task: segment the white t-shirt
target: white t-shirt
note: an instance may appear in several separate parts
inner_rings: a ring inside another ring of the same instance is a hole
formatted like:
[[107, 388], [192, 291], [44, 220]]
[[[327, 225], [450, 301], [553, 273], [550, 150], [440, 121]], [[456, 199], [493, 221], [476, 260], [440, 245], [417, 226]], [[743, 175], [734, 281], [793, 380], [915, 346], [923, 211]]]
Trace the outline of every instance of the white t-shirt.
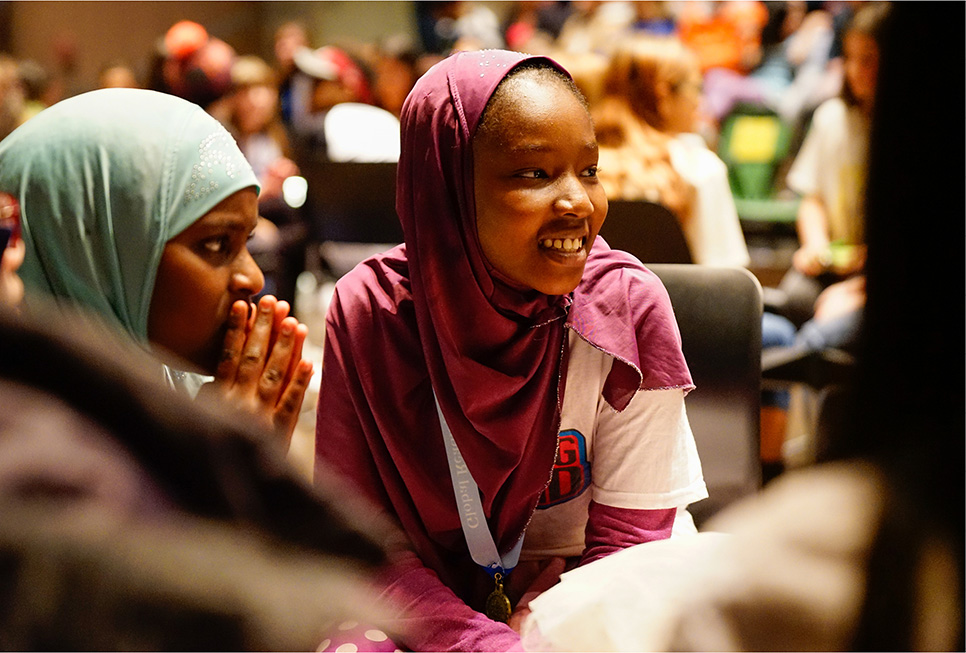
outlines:
[[683, 226], [694, 263], [709, 265], [747, 267], [750, 263], [750, 258], [729, 184], [726, 165], [715, 153], [708, 149], [703, 139], [698, 134], [679, 134], [668, 143], [671, 164], [681, 177], [696, 189], [696, 197], [691, 219]]
[[862, 244], [864, 240], [864, 195], [868, 141], [868, 122], [857, 109], [850, 109], [841, 98], [833, 98], [820, 105], [814, 114], [808, 133], [787, 177], [788, 186], [798, 194], [819, 196], [826, 208], [830, 241], [841, 240], [850, 244]]
[[526, 531], [521, 560], [541, 559], [554, 556], [579, 556], [585, 548], [584, 534], [590, 500], [613, 507], [639, 509], [679, 509], [679, 519], [690, 525], [690, 517], [683, 508], [708, 496], [694, 439], [687, 419], [682, 388], [638, 391], [624, 411], [617, 413], [603, 398], [602, 391], [614, 358], [589, 344], [571, 330], [568, 337], [570, 351], [556, 463], [551, 480]]

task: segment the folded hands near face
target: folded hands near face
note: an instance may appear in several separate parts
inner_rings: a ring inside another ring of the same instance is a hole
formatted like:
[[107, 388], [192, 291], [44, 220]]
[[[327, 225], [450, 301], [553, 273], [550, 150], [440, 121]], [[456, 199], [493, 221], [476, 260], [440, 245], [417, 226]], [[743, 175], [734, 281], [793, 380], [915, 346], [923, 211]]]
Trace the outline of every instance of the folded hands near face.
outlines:
[[276, 433], [285, 446], [289, 445], [313, 371], [312, 363], [302, 358], [302, 347], [307, 334], [307, 327], [289, 314], [289, 304], [270, 296], [263, 296], [250, 312], [248, 302], [238, 300], [232, 305], [222, 353], [215, 372], [215, 382], [206, 386], [206, 392], [220, 392], [224, 398], [257, 417], [259, 421]]

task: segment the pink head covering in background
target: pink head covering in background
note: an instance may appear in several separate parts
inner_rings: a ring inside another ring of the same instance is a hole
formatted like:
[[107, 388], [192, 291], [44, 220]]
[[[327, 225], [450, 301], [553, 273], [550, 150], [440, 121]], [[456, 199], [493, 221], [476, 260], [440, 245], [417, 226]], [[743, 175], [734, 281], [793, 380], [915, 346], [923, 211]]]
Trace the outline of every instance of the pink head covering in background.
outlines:
[[317, 477], [335, 469], [397, 515], [424, 562], [466, 601], [476, 591], [492, 589], [492, 583], [468, 561], [433, 397], [434, 389], [466, 464], [481, 490], [486, 517], [501, 554], [512, 547], [524, 529], [550, 476], [555, 456], [565, 364], [565, 327], [569, 326], [595, 346], [618, 359], [605, 387], [605, 399], [621, 410], [639, 388], [692, 387], [667, 295], [657, 278], [633, 258], [597, 239], [580, 286], [571, 296], [549, 296], [511, 284], [487, 263], [477, 237], [471, 140], [486, 104], [501, 80], [516, 65], [533, 57], [509, 51], [458, 52], [436, 65], [419, 80], [403, 106], [396, 206], [403, 227], [406, 244], [363, 263], [338, 283], [329, 314], [317, 429]]

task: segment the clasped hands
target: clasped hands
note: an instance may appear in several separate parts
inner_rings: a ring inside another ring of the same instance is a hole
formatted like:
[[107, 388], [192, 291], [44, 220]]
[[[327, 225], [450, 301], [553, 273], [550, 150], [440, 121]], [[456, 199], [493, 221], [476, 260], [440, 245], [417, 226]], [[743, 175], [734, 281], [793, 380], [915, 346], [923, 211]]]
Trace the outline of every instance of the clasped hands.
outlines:
[[290, 443], [313, 372], [312, 362], [302, 359], [302, 349], [308, 329], [289, 313], [289, 304], [272, 296], [263, 296], [249, 316], [249, 303], [241, 300], [235, 302], [231, 308], [225, 340], [213, 382], [204, 387], [220, 391], [221, 395], [231, 403], [249, 412], [266, 427], [274, 431], [287, 449]]

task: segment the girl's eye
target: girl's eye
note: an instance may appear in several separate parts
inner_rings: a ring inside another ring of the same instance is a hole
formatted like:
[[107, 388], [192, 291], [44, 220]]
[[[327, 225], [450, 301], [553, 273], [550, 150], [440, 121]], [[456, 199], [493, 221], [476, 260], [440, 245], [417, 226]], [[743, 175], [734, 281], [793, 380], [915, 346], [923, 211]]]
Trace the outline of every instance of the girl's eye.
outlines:
[[530, 170], [518, 173], [518, 177], [530, 179], [540, 179], [547, 178], [548, 176], [545, 171], [537, 169], [539, 170]]
[[594, 165], [587, 168], [584, 172], [584, 176], [593, 178], [598, 176], [599, 169], [597, 165]]
[[205, 250], [206, 251], [213, 254], [220, 254], [225, 253], [228, 249], [229, 243], [227, 237], [223, 236], [205, 240], [202, 244]]

